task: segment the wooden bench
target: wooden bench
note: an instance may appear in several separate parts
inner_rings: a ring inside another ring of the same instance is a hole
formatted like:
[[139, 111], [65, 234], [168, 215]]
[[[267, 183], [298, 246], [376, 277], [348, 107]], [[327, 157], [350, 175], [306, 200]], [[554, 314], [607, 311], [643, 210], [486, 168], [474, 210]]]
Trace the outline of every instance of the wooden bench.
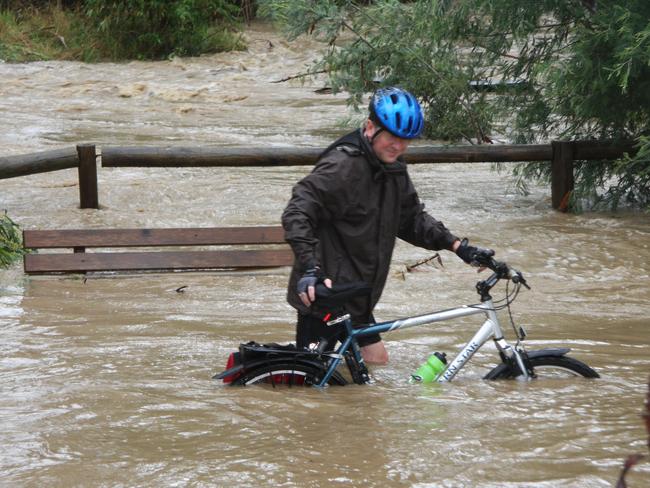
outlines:
[[[293, 253], [285, 242], [283, 229], [278, 226], [261, 226], [255, 227], [136, 229], [40, 230], [23, 230], [23, 246], [28, 250], [70, 249], [65, 253], [58, 252], [28, 253], [24, 256], [24, 269], [27, 274], [73, 273], [122, 271], [193, 271], [240, 268], [258, 268], [288, 266], [293, 263]], [[179, 249], [168, 251], [163, 248], [181, 246], [229, 246], [229, 249]], [[114, 251], [113, 248], [146, 248], [156, 248], [134, 251]], [[243, 246], [255, 245], [255, 249], [231, 249]], [[85, 252], [91, 247], [94, 252]]]

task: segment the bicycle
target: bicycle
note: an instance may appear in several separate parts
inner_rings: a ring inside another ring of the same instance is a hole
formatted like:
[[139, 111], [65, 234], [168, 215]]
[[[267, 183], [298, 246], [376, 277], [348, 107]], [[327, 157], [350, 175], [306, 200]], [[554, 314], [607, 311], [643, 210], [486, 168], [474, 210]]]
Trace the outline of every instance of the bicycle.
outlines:
[[[319, 284], [316, 289], [317, 301], [339, 311], [327, 322], [331, 327], [342, 323], [347, 333], [338, 349], [324, 352], [322, 345], [311, 349], [297, 349], [294, 345], [283, 346], [275, 344], [262, 345], [252, 342], [241, 344], [238, 352], [230, 355], [227, 370], [212, 377], [233, 385], [248, 385], [258, 383], [269, 383], [273, 385], [302, 385], [322, 387], [329, 385], [344, 385], [349, 383], [337, 368], [345, 360], [353, 383], [362, 384], [371, 382], [368, 370], [361, 355], [358, 339], [366, 335], [391, 332], [396, 330], [481, 314], [485, 315], [485, 321], [474, 335], [436, 378], [436, 382], [450, 382], [488, 340], [492, 338], [500, 357], [500, 363], [483, 377], [488, 380], [517, 378], [530, 379], [555, 374], [598, 379], [599, 374], [585, 363], [568, 356], [569, 348], [557, 348], [526, 351], [522, 344], [527, 335], [523, 327], [516, 328], [510, 308], [522, 286], [530, 289], [522, 273], [503, 262], [496, 261], [490, 254], [475, 255], [476, 264], [492, 271], [490, 277], [475, 284], [481, 303], [453, 308], [402, 319], [353, 328], [350, 315], [340, 309], [351, 298], [368, 294], [369, 286], [362, 284], [349, 284], [329, 289]], [[506, 341], [496, 311], [507, 309], [517, 340], [513, 346]], [[490, 294], [493, 287], [501, 280], [507, 280], [505, 298], [495, 302]], [[510, 283], [514, 284], [514, 289], [510, 290]]]

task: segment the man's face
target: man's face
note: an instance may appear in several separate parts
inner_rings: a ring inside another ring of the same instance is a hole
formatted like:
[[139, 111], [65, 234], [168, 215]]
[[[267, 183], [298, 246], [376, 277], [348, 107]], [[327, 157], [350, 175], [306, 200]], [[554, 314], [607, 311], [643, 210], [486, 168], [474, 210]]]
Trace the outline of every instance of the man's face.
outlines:
[[399, 157], [405, 153], [408, 147], [410, 140], [397, 137], [385, 130], [382, 130], [373, 141], [372, 137], [380, 128], [369, 119], [366, 124], [365, 135], [372, 140], [372, 146], [375, 153], [382, 162], [390, 164], [395, 162]]

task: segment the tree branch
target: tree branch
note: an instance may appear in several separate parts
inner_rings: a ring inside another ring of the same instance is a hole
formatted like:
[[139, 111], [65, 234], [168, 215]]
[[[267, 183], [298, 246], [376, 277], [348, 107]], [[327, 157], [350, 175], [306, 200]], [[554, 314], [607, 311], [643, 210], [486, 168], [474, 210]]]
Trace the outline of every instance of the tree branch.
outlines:
[[302, 73], [295, 75], [286, 77], [279, 80], [272, 81], [269, 83], [280, 83], [288, 81], [295, 79], [305, 78], [313, 75], [327, 73], [327, 70], [318, 70], [320, 71], [316, 71], [307, 73]]

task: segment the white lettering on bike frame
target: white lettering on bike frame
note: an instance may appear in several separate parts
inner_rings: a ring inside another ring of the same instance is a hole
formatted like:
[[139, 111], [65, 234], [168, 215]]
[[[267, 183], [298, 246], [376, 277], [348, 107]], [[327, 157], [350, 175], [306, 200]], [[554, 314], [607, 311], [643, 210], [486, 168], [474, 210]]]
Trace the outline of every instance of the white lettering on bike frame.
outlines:
[[454, 377], [470, 359], [474, 354], [488, 339], [494, 335], [496, 324], [491, 319], [487, 319], [474, 336], [447, 367], [437, 380], [439, 382], [446, 382], [451, 381]]

